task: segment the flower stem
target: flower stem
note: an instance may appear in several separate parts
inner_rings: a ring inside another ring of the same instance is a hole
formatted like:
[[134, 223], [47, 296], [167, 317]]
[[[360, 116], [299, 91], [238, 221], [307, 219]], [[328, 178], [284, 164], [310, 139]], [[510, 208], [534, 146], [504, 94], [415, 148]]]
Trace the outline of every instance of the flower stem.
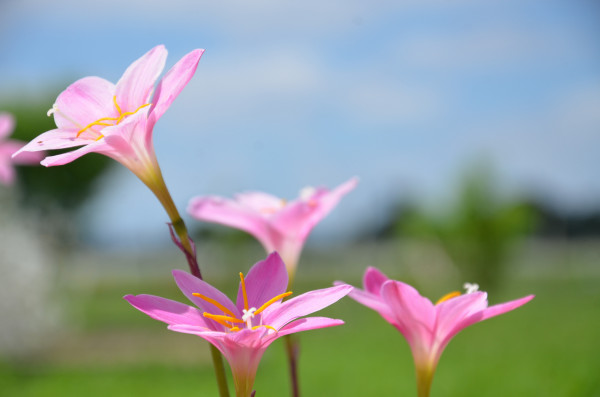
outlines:
[[432, 382], [435, 369], [429, 368], [428, 367], [420, 368], [417, 367], [416, 371], [417, 383], [417, 397], [430, 397], [430, 390]]
[[[180, 246], [186, 257], [191, 274], [202, 280], [201, 272], [197, 260], [195, 249], [188, 233], [187, 228], [176, 207], [163, 179], [159, 168], [153, 178], [147, 182], [142, 179], [153, 192], [161, 203], [170, 218], [172, 226], [178, 238]], [[228, 386], [223, 361], [222, 355], [218, 349], [211, 344], [210, 346], [212, 359], [220, 397], [229, 397]]]
[[299, 340], [291, 335], [286, 335], [284, 338], [286, 347], [286, 351], [288, 358], [289, 362], [289, 366], [291, 385], [291, 392], [293, 397], [298, 397], [300, 396], [298, 376], [298, 367], [299, 345]]
[[220, 397], [229, 397], [229, 393], [228, 388], [222, 356], [219, 350], [214, 346], [210, 343], [210, 347], [213, 364], [215, 370], [215, 374], [217, 381], [219, 392]]

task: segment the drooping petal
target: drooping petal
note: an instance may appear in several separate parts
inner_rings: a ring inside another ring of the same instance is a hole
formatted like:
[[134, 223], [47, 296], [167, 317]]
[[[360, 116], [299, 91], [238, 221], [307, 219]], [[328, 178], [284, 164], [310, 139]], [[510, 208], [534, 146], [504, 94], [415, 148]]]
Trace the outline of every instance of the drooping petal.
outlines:
[[[246, 289], [249, 308], [258, 308], [268, 301], [272, 298], [286, 292], [288, 281], [288, 276], [285, 265], [277, 252], [273, 252], [264, 260], [257, 262], [249, 271], [245, 278]], [[238, 292], [236, 305], [240, 311], [244, 308], [244, 300], [241, 285]]]
[[160, 118], [183, 89], [188, 83], [195, 72], [201, 57], [204, 51], [203, 49], [196, 49], [183, 57], [169, 70], [161, 80], [158, 85], [152, 101], [153, 103], [150, 113], [151, 117], [151, 127], [153, 127], [155, 122]]
[[217, 306], [199, 297], [193, 295], [193, 293], [198, 293], [217, 302], [238, 317], [240, 313], [236, 307], [227, 296], [217, 289], [204, 281], [186, 272], [179, 270], [174, 270], [172, 273], [177, 284], [180, 289], [188, 299], [194, 303], [201, 311], [219, 315], [223, 314], [223, 310]]
[[187, 209], [189, 214], [195, 218], [202, 221], [217, 223], [242, 230], [252, 235], [260, 241], [268, 252], [275, 250], [271, 237], [268, 222], [259, 214], [242, 206], [238, 203], [232, 200], [214, 196], [196, 197], [191, 200]]
[[[91, 123], [106, 117], [116, 117], [118, 113], [114, 105], [113, 98], [115, 94], [115, 86], [107, 80], [97, 77], [85, 77], [73, 83], [58, 96], [55, 105], [54, 119], [58, 129], [74, 131], [74, 138], [79, 131], [87, 126]], [[103, 126], [93, 127], [98, 132]]]
[[[22, 152], [11, 160], [13, 164], [39, 164], [42, 159], [44, 158], [45, 154], [41, 152]], [[9, 140], [4, 143], [3, 148], [7, 156], [12, 156], [20, 150], [24, 146], [24, 142], [13, 140]]]
[[334, 303], [349, 293], [353, 289], [348, 285], [341, 285], [333, 287], [311, 291], [284, 302], [270, 310], [266, 311], [262, 321], [266, 324], [268, 324], [276, 329], [280, 329], [289, 322], [322, 309]]
[[0, 113], [0, 139], [2, 139], [8, 137], [13, 132], [14, 126], [14, 120], [13, 116], [8, 113]]
[[102, 150], [107, 148], [106, 143], [101, 141], [97, 141], [70, 152], [59, 154], [60, 155], [49, 156], [42, 160], [41, 164], [47, 167], [54, 166], [63, 165], [71, 162], [81, 157], [86, 154], [94, 152], [101, 152]]
[[167, 51], [163, 45], [159, 45], [149, 51], [130, 65], [116, 85], [116, 90], [117, 102], [123, 112], [133, 112], [141, 106], [150, 102], [150, 98], [154, 88], [156, 81], [164, 68], [167, 56]]
[[25, 145], [12, 155], [15, 157], [19, 156], [24, 152], [30, 152], [37, 151], [61, 149], [85, 145], [91, 142], [86, 139], [76, 138], [74, 133], [70, 131], [58, 129], [54, 129], [41, 134]]
[[164, 322], [170, 325], [185, 325], [197, 327], [207, 327], [206, 321], [201, 312], [197, 309], [185, 304], [156, 296], [148, 295], [128, 295], [123, 298], [128, 301], [131, 305], [154, 319]]

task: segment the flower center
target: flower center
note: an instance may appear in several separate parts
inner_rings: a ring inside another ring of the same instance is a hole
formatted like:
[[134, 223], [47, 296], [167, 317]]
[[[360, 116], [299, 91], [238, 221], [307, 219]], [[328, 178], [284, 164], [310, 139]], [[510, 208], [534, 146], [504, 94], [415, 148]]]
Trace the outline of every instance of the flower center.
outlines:
[[224, 313], [223, 315], [216, 315], [204, 311], [203, 316], [212, 320], [226, 327], [231, 332], [235, 332], [241, 330], [240, 326], [253, 330], [261, 327], [265, 327], [276, 332], [278, 331], [276, 329], [268, 325], [262, 323], [262, 315], [260, 318], [259, 324], [253, 325], [252, 319], [257, 315], [263, 312], [268, 307], [274, 303], [292, 294], [292, 292], [290, 291], [278, 295], [270, 299], [257, 309], [256, 307], [248, 308], [248, 300], [244, 276], [241, 272], [239, 274], [240, 278], [244, 305], [243, 314], [241, 318], [237, 318], [233, 312], [220, 303], [215, 300], [198, 293], [194, 293], [192, 294], [214, 305]]
[[[123, 112], [117, 102], [116, 95], [113, 98], [113, 102], [116, 110], [118, 113], [118, 117], [107, 117], [101, 118], [89, 124], [77, 131], [76, 137], [78, 137], [85, 132], [89, 130], [99, 135], [95, 136], [96, 142], [105, 136], [93, 129], [93, 127], [98, 126], [104, 127], [117, 125], [127, 117], [132, 115], [136, 113], [141, 109], [150, 105], [150, 103], [143, 104], [133, 111], [131, 112]], [[54, 113], [59, 113], [73, 123], [73, 124], [78, 125], [78, 123], [76, 123], [61, 112], [59, 110], [55, 103], [52, 108], [48, 111], [48, 117]]]
[[[462, 287], [466, 290], [464, 294], [468, 294], [476, 292], [479, 290], [479, 285], [475, 283], [464, 283]], [[435, 304], [437, 305], [447, 300], [457, 297], [461, 295], [460, 291], [453, 291], [441, 297]]]

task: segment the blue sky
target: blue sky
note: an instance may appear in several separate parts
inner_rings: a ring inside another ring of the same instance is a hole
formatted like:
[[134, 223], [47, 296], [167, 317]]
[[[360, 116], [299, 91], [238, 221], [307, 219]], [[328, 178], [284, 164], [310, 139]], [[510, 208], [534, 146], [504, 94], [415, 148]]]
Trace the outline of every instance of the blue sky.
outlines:
[[[202, 194], [232, 195], [236, 191], [256, 189], [291, 198], [305, 185], [336, 185], [355, 175], [361, 178], [360, 185], [315, 232], [329, 237], [357, 229], [362, 223], [381, 221], [394, 198], [409, 195], [436, 206], [448, 201], [461, 173], [477, 159], [487, 158], [496, 168], [506, 192], [532, 192], [568, 209], [589, 208], [600, 201], [600, 132], [600, 6], [592, 1], [545, 0], [459, 1], [425, 0], [389, 1], [345, 0], [295, 2], [270, 0], [217, 2], [199, 1], [136, 1], [4, 0], [0, 7], [0, 99], [17, 95], [32, 97], [84, 76], [97, 75], [116, 82], [128, 64], [157, 44], [165, 44], [170, 52], [167, 67], [193, 48], [207, 49], [194, 78], [154, 129], [156, 150], [168, 184], [178, 205], [183, 209], [191, 196]], [[90, 220], [89, 236], [105, 246], [123, 244], [143, 246], [164, 237], [165, 215], [146, 188], [121, 166], [108, 175], [81, 217]]]

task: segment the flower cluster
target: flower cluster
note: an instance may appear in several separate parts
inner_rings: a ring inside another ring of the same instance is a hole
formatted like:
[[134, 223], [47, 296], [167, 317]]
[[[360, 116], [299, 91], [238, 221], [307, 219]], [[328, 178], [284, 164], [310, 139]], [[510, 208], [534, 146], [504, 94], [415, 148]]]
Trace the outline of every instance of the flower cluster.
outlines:
[[[153, 147], [153, 130], [156, 123], [193, 76], [204, 50], [197, 49], [184, 56], [158, 81], [166, 61], [167, 52], [163, 46], [157, 46], [130, 65], [116, 85], [99, 77], [85, 77], [73, 83], [58, 96], [48, 115], [54, 117], [57, 128], [43, 133], [24, 146], [13, 141], [0, 142], [0, 181], [10, 184], [14, 175], [9, 156], [24, 163], [41, 160], [43, 150], [76, 149], [44, 158], [40, 164], [51, 166], [66, 164], [88, 153], [95, 152], [111, 157], [128, 168], [147, 185], [163, 205], [171, 220], [173, 240], [185, 254], [192, 274], [179, 270], [172, 271], [175, 281], [182, 292], [195, 306], [189, 305], [152, 295], [128, 295], [124, 297], [131, 305], [151, 317], [167, 324], [170, 330], [196, 335], [206, 340], [226, 358], [231, 368], [237, 396], [251, 397], [258, 366], [265, 349], [278, 338], [302, 331], [341, 325], [343, 320], [307, 316], [336, 302], [347, 295], [362, 304], [378, 312], [404, 336], [410, 346], [416, 366], [419, 396], [428, 396], [435, 369], [445, 347], [456, 334], [470, 325], [515, 309], [531, 300], [533, 295], [488, 307], [487, 293], [478, 291], [477, 284], [465, 284], [466, 293], [452, 292], [433, 303], [408, 284], [390, 279], [377, 269], [369, 267], [364, 275], [364, 290], [339, 282], [333, 287], [308, 292], [290, 299], [291, 292], [286, 289], [292, 284], [302, 249], [311, 231], [357, 184], [357, 178], [353, 178], [331, 190], [323, 187], [303, 189], [297, 199], [288, 201], [263, 192], [244, 192], [231, 199], [213, 196], [192, 198], [187, 211], [196, 219], [237, 228], [253, 235], [269, 253], [266, 259], [255, 264], [245, 275], [241, 272], [238, 292], [235, 302], [202, 279], [197, 263], [195, 247], [166, 187]], [[13, 121], [9, 116], [0, 113], [0, 140], [12, 131]], [[216, 352], [215, 367], [219, 379], [220, 356]], [[226, 381], [219, 384], [226, 389]], [[295, 361], [290, 352], [290, 363]]]

